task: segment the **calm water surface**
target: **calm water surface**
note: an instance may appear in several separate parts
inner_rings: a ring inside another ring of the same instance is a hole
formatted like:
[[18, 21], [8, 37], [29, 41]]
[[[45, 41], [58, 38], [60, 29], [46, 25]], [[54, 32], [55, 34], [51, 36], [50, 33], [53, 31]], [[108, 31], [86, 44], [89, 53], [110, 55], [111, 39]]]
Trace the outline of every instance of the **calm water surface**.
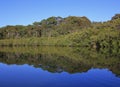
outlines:
[[99, 52], [94, 50], [85, 49], [73, 48], [68, 48], [62, 47], [64, 48], [44, 47], [39, 47], [41, 48], [35, 47], [34, 48], [28, 47], [16, 47], [12, 48], [6, 47], [1, 47], [0, 50], [0, 87], [120, 87], [120, 60], [119, 51], [114, 51], [104, 50], [106, 51], [100, 50]]

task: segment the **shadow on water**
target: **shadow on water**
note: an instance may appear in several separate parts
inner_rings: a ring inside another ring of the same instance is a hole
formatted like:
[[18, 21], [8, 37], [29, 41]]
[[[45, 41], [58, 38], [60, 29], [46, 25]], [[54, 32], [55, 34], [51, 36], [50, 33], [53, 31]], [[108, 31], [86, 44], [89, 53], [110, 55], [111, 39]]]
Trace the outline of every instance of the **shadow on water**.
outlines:
[[92, 68], [98, 68], [103, 69], [101, 68], [106, 68], [113, 72], [116, 76], [120, 76], [120, 51], [119, 49], [115, 50], [117, 49], [110, 50], [112, 49], [100, 49], [96, 51], [95, 49], [81, 48], [77, 48], [59, 47], [0, 47], [0, 62], [3, 63], [10, 65], [13, 64], [20, 65], [25, 64], [32, 65], [36, 68], [41, 68], [44, 70], [46, 70], [53, 73], [60, 73], [64, 71], [72, 74], [73, 73], [77, 73], [86, 72]]

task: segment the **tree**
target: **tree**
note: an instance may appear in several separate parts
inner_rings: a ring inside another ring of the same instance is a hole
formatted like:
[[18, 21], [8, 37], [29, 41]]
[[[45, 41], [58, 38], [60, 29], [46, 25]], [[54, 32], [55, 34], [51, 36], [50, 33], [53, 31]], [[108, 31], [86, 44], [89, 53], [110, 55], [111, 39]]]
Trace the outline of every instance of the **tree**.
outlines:
[[120, 18], [120, 14], [114, 14], [116, 15], [112, 17], [112, 20], [119, 19]]

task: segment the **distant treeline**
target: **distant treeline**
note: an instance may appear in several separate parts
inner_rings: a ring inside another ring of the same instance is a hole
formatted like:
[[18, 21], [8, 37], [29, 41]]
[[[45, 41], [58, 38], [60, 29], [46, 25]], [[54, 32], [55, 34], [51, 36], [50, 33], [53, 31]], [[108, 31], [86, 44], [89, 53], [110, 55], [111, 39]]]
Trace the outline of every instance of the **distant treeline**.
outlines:
[[[14, 40], [20, 43], [19, 39], [22, 39], [23, 42], [22, 43], [28, 38], [31, 40], [27, 42], [24, 43], [34, 45], [36, 44], [39, 45], [43, 45], [43, 44], [40, 43], [44, 43], [44, 45], [48, 45], [50, 43], [53, 45], [59, 45], [78, 46], [91, 46], [96, 48], [97, 47], [114, 47], [114, 44], [116, 47], [120, 46], [120, 14], [117, 14], [111, 18], [111, 20], [104, 22], [92, 22], [86, 17], [82, 17], [70, 16], [65, 18], [59, 17], [51, 17], [47, 19], [45, 19], [39, 22], [34, 22], [33, 24], [26, 26], [19, 25], [13, 26], [10, 25], [3, 27], [0, 28], [0, 45], [5, 45], [6, 41], [5, 41], [7, 38], [7, 44], [12, 45], [13, 45]], [[35, 38], [39, 41], [34, 44]], [[52, 43], [53, 41], [53, 38], [55, 43]], [[50, 39], [46, 39], [47, 38], [48, 38]], [[12, 42], [10, 41], [13, 40]], [[59, 41], [58, 39], [59, 37]], [[46, 40], [50, 40], [48, 41]], [[60, 41], [60, 45], [59, 43]], [[32, 41], [34, 42], [31, 42]]]
[[2, 27], [0, 30], [0, 38], [2, 39], [15, 38], [30, 37], [40, 37], [44, 36], [55, 37], [61, 35], [63, 35], [74, 32], [80, 29], [87, 28], [91, 26], [91, 24], [90, 20], [85, 17], [79, 17], [71, 16], [66, 18], [58, 17], [51, 17], [47, 19], [45, 19], [40, 22], [35, 22], [31, 25], [25, 26], [19, 25], [13, 26], [9, 26], [9, 25], [5, 27]]

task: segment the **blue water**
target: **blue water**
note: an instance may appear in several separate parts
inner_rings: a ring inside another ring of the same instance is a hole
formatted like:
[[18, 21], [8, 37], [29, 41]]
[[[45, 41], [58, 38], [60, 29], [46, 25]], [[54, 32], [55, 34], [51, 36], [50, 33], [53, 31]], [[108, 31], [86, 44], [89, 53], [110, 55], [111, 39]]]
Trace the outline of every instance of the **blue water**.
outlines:
[[36, 68], [31, 65], [23, 64], [25, 65], [17, 65], [13, 64], [9, 65], [8, 64], [0, 63], [0, 87], [120, 87], [120, 78], [118, 77], [110, 71], [108, 69], [104, 69], [92, 68], [86, 72], [80, 73], [75, 73], [71, 74], [66, 72], [56, 73], [52, 73], [47, 71], [40, 68]]

